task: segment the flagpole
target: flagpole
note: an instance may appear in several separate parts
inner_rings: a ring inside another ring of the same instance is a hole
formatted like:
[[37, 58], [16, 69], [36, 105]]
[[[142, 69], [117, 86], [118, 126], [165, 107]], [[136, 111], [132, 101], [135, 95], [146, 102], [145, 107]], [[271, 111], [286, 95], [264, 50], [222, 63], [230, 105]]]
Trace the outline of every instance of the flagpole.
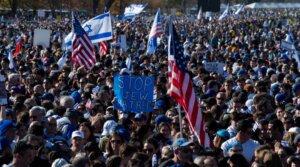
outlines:
[[181, 109], [179, 104], [178, 103], [177, 107], [179, 122], [180, 134], [180, 138], [183, 138], [182, 126], [182, 122]]

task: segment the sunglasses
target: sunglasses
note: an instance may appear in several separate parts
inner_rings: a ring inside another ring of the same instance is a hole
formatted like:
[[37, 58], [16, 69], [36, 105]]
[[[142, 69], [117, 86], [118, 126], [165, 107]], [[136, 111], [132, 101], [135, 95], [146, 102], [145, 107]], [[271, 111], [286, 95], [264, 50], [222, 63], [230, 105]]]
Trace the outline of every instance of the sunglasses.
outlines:
[[119, 144], [122, 142], [119, 140], [111, 140], [110, 142], [112, 143]]

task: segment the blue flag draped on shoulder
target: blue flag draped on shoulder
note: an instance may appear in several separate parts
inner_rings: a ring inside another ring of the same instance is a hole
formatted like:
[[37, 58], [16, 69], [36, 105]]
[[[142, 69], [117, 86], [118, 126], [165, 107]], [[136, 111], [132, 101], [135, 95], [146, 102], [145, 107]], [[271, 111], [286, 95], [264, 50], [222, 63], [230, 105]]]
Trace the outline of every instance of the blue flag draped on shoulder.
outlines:
[[[112, 39], [113, 34], [112, 31], [111, 17], [109, 12], [108, 12], [95, 17], [89, 20], [82, 25], [82, 27], [86, 32], [90, 39], [92, 43], [99, 43], [99, 42], [108, 40]], [[70, 32], [65, 38], [65, 44], [67, 49], [71, 49], [72, 41], [72, 40], [74, 37], [74, 33]]]
[[125, 8], [124, 17], [127, 18], [133, 17], [137, 15], [143, 11], [143, 9], [148, 5], [146, 4], [133, 4], [129, 5], [129, 6]]
[[163, 34], [163, 30], [160, 14], [160, 9], [158, 9], [151, 29], [150, 32], [148, 40], [147, 49], [147, 54], [148, 56], [155, 52], [155, 51], [157, 48], [157, 37], [162, 34]]

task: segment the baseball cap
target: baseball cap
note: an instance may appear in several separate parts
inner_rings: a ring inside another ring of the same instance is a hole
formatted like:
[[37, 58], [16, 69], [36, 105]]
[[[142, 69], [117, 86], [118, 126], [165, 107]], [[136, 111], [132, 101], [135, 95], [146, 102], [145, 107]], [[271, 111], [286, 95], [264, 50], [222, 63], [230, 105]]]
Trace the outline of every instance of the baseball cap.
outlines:
[[113, 120], [109, 120], [105, 122], [103, 126], [103, 131], [101, 135], [104, 136], [109, 136], [110, 132], [110, 129], [114, 126], [118, 124]]
[[156, 101], [154, 107], [154, 109], [164, 108], [166, 104], [165, 104], [164, 100], [160, 99]]
[[291, 127], [288, 131], [288, 132], [293, 133], [298, 133], [299, 135], [300, 131], [300, 128], [298, 127]]
[[0, 135], [3, 136], [3, 135], [8, 129], [12, 127], [15, 128], [16, 126], [14, 122], [10, 120], [3, 120], [1, 121], [0, 122]]
[[79, 137], [83, 139], [84, 137], [84, 135], [82, 131], [77, 130], [72, 132], [72, 138], [71, 136], [72, 139], [76, 137]]
[[230, 136], [229, 132], [224, 129], [220, 129], [222, 130], [218, 130], [216, 134], [217, 135], [221, 137], [222, 139], [227, 140], [231, 137]]
[[179, 147], [183, 147], [188, 146], [192, 144], [192, 142], [190, 142], [186, 139], [184, 138], [179, 138], [175, 140], [172, 145], [173, 149], [175, 149]]
[[155, 124], [159, 125], [159, 124], [163, 122], [167, 122], [168, 123], [173, 121], [173, 119], [169, 118], [166, 116], [162, 114], [158, 115], [155, 119]]
[[41, 97], [42, 100], [47, 100], [54, 101], [54, 95], [50, 93], [44, 93]]

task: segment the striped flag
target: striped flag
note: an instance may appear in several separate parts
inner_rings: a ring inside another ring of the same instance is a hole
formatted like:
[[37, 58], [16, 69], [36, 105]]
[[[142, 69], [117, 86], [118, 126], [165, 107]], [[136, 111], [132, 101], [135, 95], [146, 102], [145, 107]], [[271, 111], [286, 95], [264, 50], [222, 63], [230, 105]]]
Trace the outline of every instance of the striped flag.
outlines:
[[208, 144], [206, 140], [207, 136], [204, 130], [204, 122], [202, 112], [195, 93], [193, 88], [193, 84], [190, 77], [187, 67], [187, 65], [189, 58], [184, 56], [183, 52], [183, 48], [182, 44], [180, 44], [178, 35], [172, 23], [170, 23], [169, 28], [168, 54], [169, 73], [170, 87], [170, 96], [176, 100], [184, 109], [186, 112], [187, 117], [192, 134], [197, 136], [199, 143], [205, 146]]
[[163, 30], [160, 14], [160, 9], [158, 9], [158, 10], [155, 17], [152, 27], [150, 31], [147, 47], [147, 55], [150, 55], [155, 52], [155, 51], [157, 47], [157, 37], [161, 35], [162, 33], [163, 35]]
[[99, 52], [100, 56], [103, 56], [107, 54], [108, 50], [108, 45], [107, 41], [101, 41], [99, 44]]
[[221, 21], [228, 17], [229, 15], [229, 4], [228, 4], [225, 10], [219, 18], [218, 20]]
[[15, 51], [13, 55], [15, 57], [20, 53], [22, 45], [22, 39], [21, 37], [18, 41]]
[[86, 69], [90, 69], [95, 63], [96, 61], [93, 46], [87, 34], [81, 26], [78, 20], [74, 17], [73, 18], [73, 32], [75, 35], [72, 41], [72, 59], [73, 63], [77, 66], [81, 66], [83, 65]]

